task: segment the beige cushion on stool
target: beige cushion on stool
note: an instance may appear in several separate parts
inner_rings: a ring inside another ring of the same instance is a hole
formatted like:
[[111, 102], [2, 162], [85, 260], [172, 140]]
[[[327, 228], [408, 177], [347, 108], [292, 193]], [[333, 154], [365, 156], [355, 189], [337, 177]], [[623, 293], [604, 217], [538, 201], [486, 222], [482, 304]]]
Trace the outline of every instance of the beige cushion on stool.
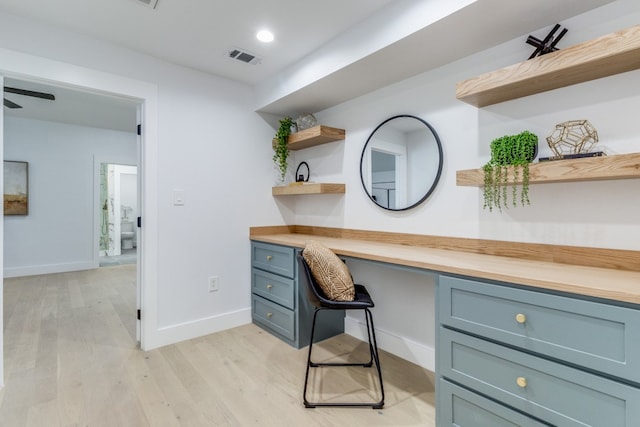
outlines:
[[318, 242], [312, 241], [308, 241], [302, 253], [303, 258], [307, 263], [315, 280], [324, 292], [327, 298], [336, 301], [353, 301], [355, 296], [354, 284], [351, 275], [347, 266], [335, 253], [325, 246]]

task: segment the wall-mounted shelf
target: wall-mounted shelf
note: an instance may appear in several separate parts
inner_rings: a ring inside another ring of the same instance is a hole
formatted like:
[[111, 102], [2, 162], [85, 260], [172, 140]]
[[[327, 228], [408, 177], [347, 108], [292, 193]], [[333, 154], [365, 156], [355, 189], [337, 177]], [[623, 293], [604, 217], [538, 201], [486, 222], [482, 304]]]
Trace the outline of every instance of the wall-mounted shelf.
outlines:
[[[289, 135], [288, 142], [289, 150], [298, 150], [345, 139], [345, 130], [321, 125], [318, 125]], [[345, 184], [333, 183], [303, 183], [305, 184], [282, 186], [277, 186], [272, 188], [272, 196], [278, 196], [301, 195], [328, 194], [345, 194]], [[276, 140], [274, 138], [273, 143], [275, 147]]]
[[345, 194], [345, 184], [335, 183], [304, 183], [306, 184], [298, 185], [280, 186], [272, 187], [272, 195], [275, 196], [302, 195], [321, 194]]
[[[291, 134], [288, 140], [289, 146], [289, 150], [298, 150], [345, 139], [345, 130], [321, 125], [320, 125]], [[273, 144], [275, 144], [275, 140], [274, 138]]]
[[[530, 184], [542, 183], [590, 181], [640, 178], [640, 153], [625, 154], [597, 157], [548, 161], [530, 164]], [[484, 186], [484, 169], [473, 169], [471, 170], [460, 170], [456, 172], [456, 186]], [[508, 180], [510, 184], [513, 179], [513, 168], [510, 167]]]
[[460, 82], [456, 86], [456, 98], [477, 107], [482, 107], [550, 90], [584, 82], [640, 68], [640, 24], [630, 28], [622, 30], [567, 48], [541, 56]]

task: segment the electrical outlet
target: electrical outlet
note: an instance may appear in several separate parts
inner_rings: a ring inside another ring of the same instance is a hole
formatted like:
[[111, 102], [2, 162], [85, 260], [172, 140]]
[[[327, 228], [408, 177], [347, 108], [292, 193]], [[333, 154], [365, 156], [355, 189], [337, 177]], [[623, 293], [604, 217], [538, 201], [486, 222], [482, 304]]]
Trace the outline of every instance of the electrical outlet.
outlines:
[[218, 288], [219, 283], [219, 279], [218, 276], [210, 276], [208, 280], [208, 288], [209, 292], [211, 292], [218, 291], [219, 287]]

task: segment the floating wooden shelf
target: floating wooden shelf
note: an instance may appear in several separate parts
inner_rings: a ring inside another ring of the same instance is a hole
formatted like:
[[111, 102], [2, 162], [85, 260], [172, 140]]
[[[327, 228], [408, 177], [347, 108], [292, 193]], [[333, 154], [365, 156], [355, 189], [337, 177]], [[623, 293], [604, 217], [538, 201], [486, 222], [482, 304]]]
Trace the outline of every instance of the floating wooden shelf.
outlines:
[[482, 107], [542, 92], [588, 81], [640, 68], [640, 24], [630, 28], [612, 33], [593, 40], [576, 45], [460, 82], [456, 86], [456, 98], [477, 107]]
[[[574, 159], [548, 161], [530, 164], [530, 173], [529, 180], [530, 184], [542, 183], [589, 181], [640, 178], [640, 153], [632, 153], [619, 155]], [[473, 169], [456, 171], [456, 186], [484, 186], [484, 169]], [[509, 184], [513, 179], [513, 168], [510, 167], [508, 179]]]
[[272, 195], [275, 196], [299, 195], [322, 194], [345, 194], [345, 184], [333, 183], [308, 183], [300, 185], [280, 186], [272, 187]]
[[[320, 125], [297, 132], [290, 135], [288, 140], [289, 144], [289, 150], [298, 150], [345, 139], [345, 130], [321, 125]], [[275, 138], [273, 141], [275, 147]]]

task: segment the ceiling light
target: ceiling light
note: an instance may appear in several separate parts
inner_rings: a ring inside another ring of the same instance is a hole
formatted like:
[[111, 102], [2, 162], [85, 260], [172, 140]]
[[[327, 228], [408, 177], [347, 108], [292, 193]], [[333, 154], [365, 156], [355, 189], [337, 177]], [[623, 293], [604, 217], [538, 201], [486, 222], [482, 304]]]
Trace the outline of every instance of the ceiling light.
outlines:
[[269, 43], [273, 41], [274, 39], [274, 35], [271, 31], [267, 30], [261, 30], [256, 34], [256, 38], [260, 41], [265, 43]]

